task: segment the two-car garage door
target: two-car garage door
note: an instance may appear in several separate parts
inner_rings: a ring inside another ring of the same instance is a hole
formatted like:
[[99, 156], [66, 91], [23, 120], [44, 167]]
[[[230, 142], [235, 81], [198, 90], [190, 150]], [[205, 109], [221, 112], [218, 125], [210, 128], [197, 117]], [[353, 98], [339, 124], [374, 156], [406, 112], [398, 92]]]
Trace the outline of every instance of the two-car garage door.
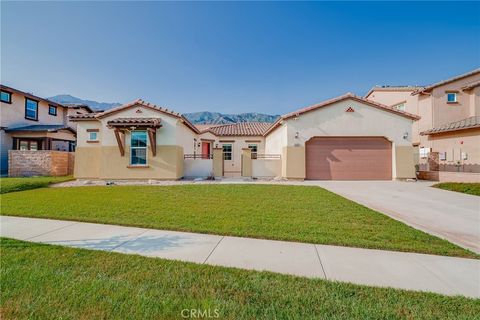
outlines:
[[382, 137], [316, 137], [306, 142], [306, 179], [317, 180], [392, 180], [392, 149], [391, 142]]

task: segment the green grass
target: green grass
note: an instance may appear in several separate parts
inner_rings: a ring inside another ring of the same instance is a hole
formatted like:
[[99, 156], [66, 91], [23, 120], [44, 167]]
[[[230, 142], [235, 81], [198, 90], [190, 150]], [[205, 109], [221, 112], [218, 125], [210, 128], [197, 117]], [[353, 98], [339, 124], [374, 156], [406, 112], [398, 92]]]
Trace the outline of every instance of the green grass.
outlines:
[[212, 316], [216, 308], [220, 319], [431, 319], [478, 319], [480, 314], [480, 300], [385, 288], [377, 288], [276, 274], [267, 272], [248, 271], [122, 254], [29, 243], [3, 238], [0, 243], [2, 255], [1, 282], [1, 319], [181, 319], [182, 309], [210, 309]]
[[67, 181], [74, 178], [71, 176], [51, 177], [47, 176], [45, 177], [29, 177], [7, 178], [0, 178], [0, 194], [6, 193], [26, 190], [40, 188], [48, 186], [49, 184]]
[[216, 185], [141, 186], [127, 186], [60, 188], [46, 188], [1, 195], [2, 214], [9, 215], [83, 221], [173, 230], [273, 239], [345, 246], [373, 248], [466, 257], [479, 257], [473, 253], [448, 242], [420, 231], [340, 196], [318, 187], [274, 185]]
[[446, 183], [441, 183], [433, 185], [433, 187], [434, 187], [446, 190], [464, 193], [473, 195], [480, 196], [480, 183], [458, 183], [448, 182]]

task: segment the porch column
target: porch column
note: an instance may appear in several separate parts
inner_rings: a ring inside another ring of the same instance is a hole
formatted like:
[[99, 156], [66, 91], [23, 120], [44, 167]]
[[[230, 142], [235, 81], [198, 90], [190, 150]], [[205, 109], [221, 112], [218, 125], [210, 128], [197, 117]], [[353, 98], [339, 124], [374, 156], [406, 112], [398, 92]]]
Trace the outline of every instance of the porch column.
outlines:
[[241, 173], [242, 177], [252, 177], [252, 168], [251, 149], [249, 148], [242, 148], [241, 168]]
[[219, 178], [223, 177], [223, 166], [224, 162], [223, 157], [223, 148], [213, 148], [213, 174], [215, 178]]

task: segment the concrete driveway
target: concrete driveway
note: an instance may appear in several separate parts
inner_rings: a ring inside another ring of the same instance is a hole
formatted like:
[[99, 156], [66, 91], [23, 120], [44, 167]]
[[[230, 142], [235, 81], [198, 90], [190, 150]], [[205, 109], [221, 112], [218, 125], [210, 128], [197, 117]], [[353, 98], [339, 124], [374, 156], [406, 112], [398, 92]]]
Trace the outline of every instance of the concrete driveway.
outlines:
[[411, 226], [450, 241], [458, 245], [480, 254], [480, 197], [455, 192], [432, 188], [433, 182], [367, 181], [305, 181], [304, 184], [320, 186], [363, 205], [386, 214]]

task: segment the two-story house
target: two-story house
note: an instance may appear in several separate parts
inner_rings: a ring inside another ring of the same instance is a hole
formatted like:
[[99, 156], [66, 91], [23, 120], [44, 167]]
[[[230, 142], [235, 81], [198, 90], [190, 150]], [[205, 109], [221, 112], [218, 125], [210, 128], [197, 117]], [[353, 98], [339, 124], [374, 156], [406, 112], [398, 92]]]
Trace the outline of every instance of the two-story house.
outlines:
[[412, 139], [413, 145], [418, 147], [420, 170], [428, 170], [427, 161], [428, 154], [432, 152], [438, 153], [439, 171], [480, 172], [480, 68], [470, 72], [457, 76], [426, 86], [384, 86], [372, 88], [365, 97], [370, 100], [374, 101], [420, 116], [419, 120], [413, 123], [412, 132]]
[[[11, 87], [0, 85], [0, 99], [1, 103], [0, 116], [0, 167], [3, 175], [8, 171], [8, 150], [48, 150], [73, 151], [75, 147], [76, 134], [75, 127], [75, 123], [70, 123], [68, 116], [76, 112], [73, 107], [70, 109], [66, 106]], [[80, 112], [88, 111], [91, 108], [83, 108]]]

